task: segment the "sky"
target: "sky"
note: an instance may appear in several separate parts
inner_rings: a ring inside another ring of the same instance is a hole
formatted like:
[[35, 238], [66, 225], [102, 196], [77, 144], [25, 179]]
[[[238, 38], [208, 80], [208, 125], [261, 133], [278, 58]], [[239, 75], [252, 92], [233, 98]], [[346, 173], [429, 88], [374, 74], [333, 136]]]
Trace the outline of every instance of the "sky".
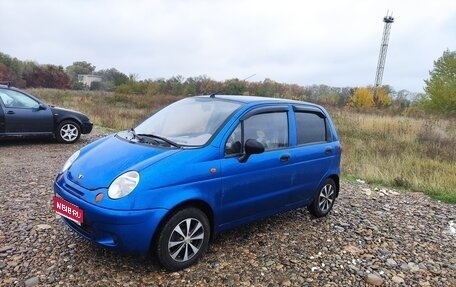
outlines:
[[114, 68], [127, 75], [133, 74], [140, 80], [166, 78], [179, 75], [185, 77], [205, 76], [218, 81], [236, 78], [256, 82], [270, 79], [280, 83], [304, 85], [323, 84], [336, 87], [360, 87], [374, 84], [384, 25], [383, 18], [389, 12], [395, 20], [391, 28], [382, 84], [391, 86], [397, 91], [404, 89], [414, 92], [422, 92], [435, 61], [447, 50], [456, 51], [456, 0], [406, 0], [398, 1], [382, 0], [322, 0], [318, 1], [270, 0], [128, 0], [0, 0], [0, 52], [4, 53], [23, 61], [27, 60], [66, 67], [77, 61], [86, 61], [95, 66], [97, 70]]

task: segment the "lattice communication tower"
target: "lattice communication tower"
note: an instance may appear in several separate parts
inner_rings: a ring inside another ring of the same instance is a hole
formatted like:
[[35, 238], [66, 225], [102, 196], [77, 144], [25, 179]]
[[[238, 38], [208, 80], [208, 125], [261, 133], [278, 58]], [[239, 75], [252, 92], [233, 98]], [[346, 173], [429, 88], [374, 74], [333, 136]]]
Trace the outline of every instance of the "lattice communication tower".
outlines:
[[394, 21], [394, 20], [393, 16], [386, 14], [388, 15], [383, 18], [383, 22], [385, 23], [383, 35], [380, 50], [377, 68], [376, 73], [374, 91], [374, 100], [376, 104], [378, 103], [377, 92], [378, 88], [381, 86], [384, 68], [385, 66], [386, 57], [388, 45], [389, 37], [391, 26], [391, 25]]

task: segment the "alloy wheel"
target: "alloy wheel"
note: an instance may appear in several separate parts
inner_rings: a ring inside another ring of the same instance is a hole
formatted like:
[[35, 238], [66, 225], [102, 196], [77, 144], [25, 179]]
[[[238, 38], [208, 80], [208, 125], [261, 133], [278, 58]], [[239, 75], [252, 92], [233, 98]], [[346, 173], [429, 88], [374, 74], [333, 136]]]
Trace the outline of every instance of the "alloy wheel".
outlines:
[[62, 139], [68, 142], [71, 142], [78, 138], [79, 134], [79, 130], [78, 129], [75, 125], [71, 123], [66, 123], [68, 124], [63, 125], [60, 130], [60, 135]]
[[169, 239], [168, 244], [168, 250], [170, 257], [174, 260], [179, 262], [183, 262], [187, 261], [191, 259], [198, 253], [201, 248], [203, 244], [205, 233], [204, 227], [200, 221], [194, 218], [187, 218], [179, 223], [173, 230]]
[[329, 211], [332, 207], [335, 195], [335, 191], [333, 185], [329, 184], [327, 184], [321, 189], [319, 197], [319, 207], [321, 211], [321, 212], [325, 213]]

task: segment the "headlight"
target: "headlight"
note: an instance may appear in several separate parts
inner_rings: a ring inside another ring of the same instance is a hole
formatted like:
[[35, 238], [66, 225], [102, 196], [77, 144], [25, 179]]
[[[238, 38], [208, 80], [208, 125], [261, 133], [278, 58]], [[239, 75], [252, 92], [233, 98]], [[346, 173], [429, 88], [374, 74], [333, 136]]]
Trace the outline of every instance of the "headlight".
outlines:
[[78, 157], [80, 153], [79, 149], [78, 151], [77, 151], [70, 156], [64, 165], [61, 171], [61, 172], [65, 172], [73, 163]]
[[108, 196], [113, 199], [116, 199], [121, 198], [127, 195], [132, 192], [139, 182], [140, 178], [138, 172], [134, 171], [130, 171], [121, 175], [115, 179], [109, 187], [108, 192]]

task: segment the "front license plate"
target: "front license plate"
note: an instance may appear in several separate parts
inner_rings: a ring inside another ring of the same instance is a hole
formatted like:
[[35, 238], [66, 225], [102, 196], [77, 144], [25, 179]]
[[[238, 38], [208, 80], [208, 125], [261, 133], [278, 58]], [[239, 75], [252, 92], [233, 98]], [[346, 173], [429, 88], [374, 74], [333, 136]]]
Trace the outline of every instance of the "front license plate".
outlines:
[[77, 206], [73, 204], [68, 202], [61, 198], [56, 196], [54, 196], [54, 211], [58, 214], [75, 222], [80, 225], [83, 221], [83, 210], [81, 209]]

